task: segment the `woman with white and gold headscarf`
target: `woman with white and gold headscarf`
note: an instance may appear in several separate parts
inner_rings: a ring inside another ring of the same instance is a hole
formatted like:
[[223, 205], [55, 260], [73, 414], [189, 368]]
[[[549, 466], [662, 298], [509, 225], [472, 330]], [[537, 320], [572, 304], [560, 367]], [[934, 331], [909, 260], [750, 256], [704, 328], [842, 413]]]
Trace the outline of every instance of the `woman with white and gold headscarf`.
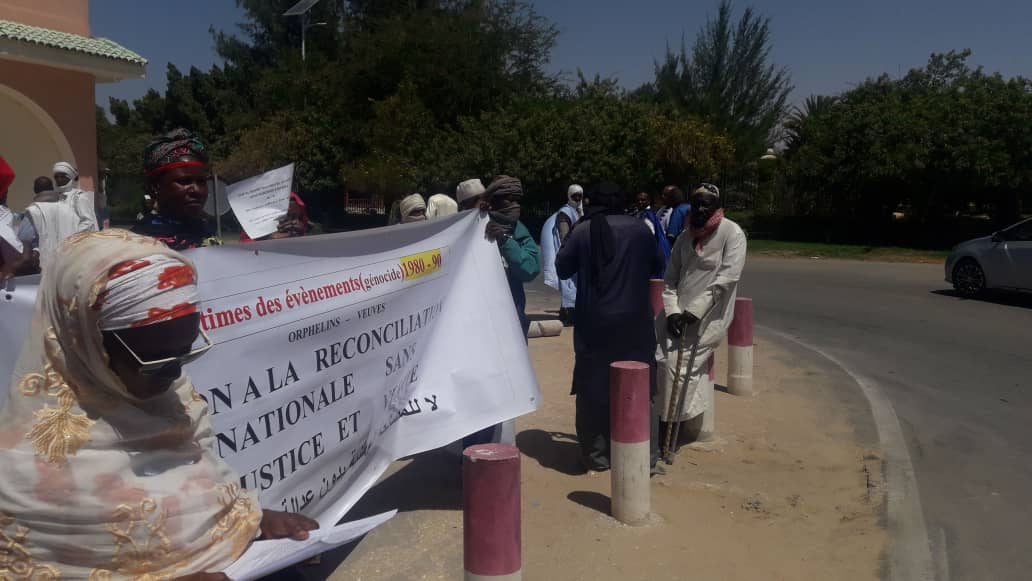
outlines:
[[257, 537], [302, 539], [318, 524], [302, 516], [261, 510], [254, 492], [239, 489], [239, 476], [211, 451], [213, 435], [205, 403], [180, 367], [212, 346], [198, 326], [196, 271], [186, 259], [156, 240], [119, 230], [74, 235], [64, 243], [52, 268], [42, 278], [33, 325], [12, 378], [10, 394], [0, 414], [0, 579], [216, 579]]

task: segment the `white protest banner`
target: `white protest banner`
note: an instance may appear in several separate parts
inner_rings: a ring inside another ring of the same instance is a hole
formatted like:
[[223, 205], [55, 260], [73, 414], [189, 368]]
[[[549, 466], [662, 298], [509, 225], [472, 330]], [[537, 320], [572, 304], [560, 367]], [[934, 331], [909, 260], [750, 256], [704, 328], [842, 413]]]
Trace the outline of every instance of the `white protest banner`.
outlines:
[[253, 239], [258, 239], [276, 232], [279, 219], [286, 215], [288, 209], [294, 171], [294, 163], [230, 185], [226, 190], [229, 203], [245, 232]]
[[394, 510], [379, 515], [329, 528], [321, 528], [310, 532], [308, 539], [301, 541], [293, 539], [262, 540], [253, 542], [245, 553], [228, 568], [223, 571], [232, 581], [251, 581], [275, 573], [288, 565], [297, 563], [357, 539], [393, 517], [398, 511]]
[[[442, 220], [359, 232], [200, 249], [188, 253], [199, 269], [202, 324], [217, 346], [186, 369], [199, 393], [207, 400], [216, 435], [214, 449], [239, 472], [242, 487], [260, 491], [263, 507], [307, 513], [326, 527], [335, 524], [395, 459], [446, 445], [470, 433], [536, 409], [541, 398], [496, 247], [484, 238], [486, 219], [469, 212]], [[0, 327], [2, 345], [18, 345], [26, 332]], [[0, 303], [0, 321], [8, 316], [8, 307], [26, 306]], [[0, 369], [7, 379], [11, 369]]]
[[10, 280], [5, 284], [0, 282], [0, 404], [6, 400], [10, 379], [15, 367], [22, 343], [28, 333], [33, 314], [39, 276], [32, 276]]
[[7, 243], [19, 254], [23, 252], [23, 247], [14, 230], [14, 215], [6, 206], [0, 205], [0, 239]]

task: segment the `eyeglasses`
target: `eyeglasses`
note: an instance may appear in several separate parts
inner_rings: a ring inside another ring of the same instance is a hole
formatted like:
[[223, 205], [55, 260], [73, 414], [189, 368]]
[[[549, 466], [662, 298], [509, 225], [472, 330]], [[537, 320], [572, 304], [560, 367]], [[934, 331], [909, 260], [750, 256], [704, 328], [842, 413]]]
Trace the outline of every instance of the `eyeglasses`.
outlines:
[[165, 371], [173, 365], [185, 365], [197, 359], [202, 355], [215, 346], [203, 329], [199, 329], [200, 335], [206, 344], [193, 350], [184, 355], [171, 357], [149, 361], [145, 361], [139, 357], [133, 349], [121, 338], [117, 332], [112, 331], [112, 333], [119, 342], [139, 364], [139, 373], [147, 375], [157, 375]]

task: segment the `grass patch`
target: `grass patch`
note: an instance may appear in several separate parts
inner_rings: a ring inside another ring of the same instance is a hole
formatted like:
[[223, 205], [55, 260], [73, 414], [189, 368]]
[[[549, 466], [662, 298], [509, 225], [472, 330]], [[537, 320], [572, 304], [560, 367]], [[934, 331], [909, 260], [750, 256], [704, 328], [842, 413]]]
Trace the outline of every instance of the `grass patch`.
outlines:
[[748, 244], [749, 254], [754, 255], [787, 258], [817, 258], [919, 263], [943, 264], [950, 251], [921, 250], [908, 248], [829, 244], [749, 239]]

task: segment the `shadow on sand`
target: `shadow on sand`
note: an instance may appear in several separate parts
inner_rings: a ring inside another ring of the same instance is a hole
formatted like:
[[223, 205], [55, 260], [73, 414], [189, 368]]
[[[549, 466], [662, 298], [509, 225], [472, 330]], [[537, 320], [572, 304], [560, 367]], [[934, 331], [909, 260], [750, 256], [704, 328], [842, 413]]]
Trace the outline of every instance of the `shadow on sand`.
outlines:
[[570, 501], [601, 513], [607, 516], [611, 515], [611, 498], [601, 493], [590, 491], [573, 491], [566, 496]]
[[561, 432], [551, 432], [535, 429], [521, 431], [516, 438], [516, 443], [521, 452], [534, 459], [543, 467], [568, 475], [581, 475], [586, 472], [580, 462], [580, 448], [575, 435]]
[[[355, 521], [395, 509], [401, 512], [420, 510], [462, 510], [462, 496], [461, 459], [442, 448], [413, 456], [409, 463], [372, 487], [347, 514], [343, 521]], [[325, 580], [338, 568], [357, 547], [362, 539], [353, 542], [321, 555], [320, 564], [297, 567], [308, 581]]]

